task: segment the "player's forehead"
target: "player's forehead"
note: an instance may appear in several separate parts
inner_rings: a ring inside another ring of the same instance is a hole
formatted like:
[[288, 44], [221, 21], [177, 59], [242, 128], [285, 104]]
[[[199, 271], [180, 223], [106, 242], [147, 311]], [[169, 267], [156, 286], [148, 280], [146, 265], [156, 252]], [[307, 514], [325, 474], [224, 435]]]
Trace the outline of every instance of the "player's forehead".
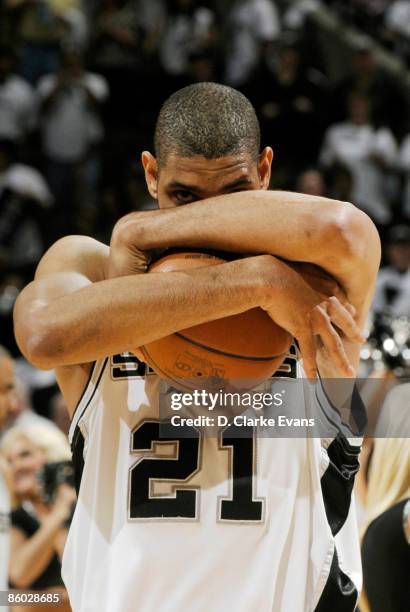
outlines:
[[185, 157], [177, 155], [169, 155], [160, 170], [159, 179], [165, 187], [174, 184], [189, 185], [201, 187], [205, 189], [211, 188], [216, 191], [224, 190], [225, 186], [234, 185], [241, 182], [253, 182], [258, 175], [257, 162], [249, 153], [245, 152], [213, 159], [208, 159], [201, 156]]

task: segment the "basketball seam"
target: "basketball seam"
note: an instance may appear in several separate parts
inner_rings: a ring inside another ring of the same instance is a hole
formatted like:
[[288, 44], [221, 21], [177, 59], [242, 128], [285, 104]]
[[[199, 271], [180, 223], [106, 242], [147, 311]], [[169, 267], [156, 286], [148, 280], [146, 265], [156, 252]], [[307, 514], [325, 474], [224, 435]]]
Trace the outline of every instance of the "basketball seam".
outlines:
[[270, 361], [277, 358], [281, 357], [287, 353], [287, 350], [279, 354], [271, 356], [264, 357], [260, 357], [240, 355], [223, 351], [219, 349], [213, 348], [194, 340], [192, 340], [187, 337], [179, 332], [175, 332], [175, 335], [179, 337], [189, 343], [200, 348], [202, 348], [216, 354], [237, 359], [244, 360], [260, 362]]

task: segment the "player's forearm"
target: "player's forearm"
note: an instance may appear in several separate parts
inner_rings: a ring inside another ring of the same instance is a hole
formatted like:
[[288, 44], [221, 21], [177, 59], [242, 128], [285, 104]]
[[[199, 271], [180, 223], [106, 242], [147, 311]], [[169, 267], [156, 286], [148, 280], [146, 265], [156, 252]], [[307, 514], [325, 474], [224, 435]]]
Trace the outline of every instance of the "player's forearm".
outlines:
[[[129, 276], [98, 282], [56, 299], [42, 307], [35, 308], [16, 328], [16, 337], [23, 353], [36, 367], [49, 368], [92, 361], [98, 358], [132, 349], [185, 328], [208, 321], [239, 313], [260, 305], [265, 294], [264, 270], [271, 269], [273, 258], [256, 257], [210, 267], [188, 273], [164, 273]], [[18, 302], [14, 316], [21, 321]]]
[[357, 235], [361, 228], [357, 225], [368, 223], [365, 218], [358, 219], [361, 214], [352, 204], [295, 193], [268, 191], [249, 191], [224, 195], [181, 207], [145, 213], [132, 213], [119, 222], [114, 234], [119, 233], [142, 250], [179, 246], [215, 248], [242, 253], [269, 253], [291, 261], [303, 261], [313, 263], [328, 269], [337, 266], [337, 261], [350, 255], [357, 247]]

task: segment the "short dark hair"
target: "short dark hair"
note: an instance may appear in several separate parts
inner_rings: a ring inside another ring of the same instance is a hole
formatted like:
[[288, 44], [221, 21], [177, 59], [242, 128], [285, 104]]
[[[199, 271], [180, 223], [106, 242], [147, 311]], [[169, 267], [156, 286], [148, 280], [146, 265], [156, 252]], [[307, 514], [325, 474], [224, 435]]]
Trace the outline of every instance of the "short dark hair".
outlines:
[[214, 159], [243, 151], [247, 152], [256, 159], [260, 150], [260, 127], [255, 110], [249, 100], [240, 92], [230, 87], [211, 82], [195, 83], [179, 90], [166, 100], [161, 109], [157, 121], [154, 140], [155, 154], [160, 164], [163, 164], [171, 152], [184, 157], [202, 156], [208, 159]]

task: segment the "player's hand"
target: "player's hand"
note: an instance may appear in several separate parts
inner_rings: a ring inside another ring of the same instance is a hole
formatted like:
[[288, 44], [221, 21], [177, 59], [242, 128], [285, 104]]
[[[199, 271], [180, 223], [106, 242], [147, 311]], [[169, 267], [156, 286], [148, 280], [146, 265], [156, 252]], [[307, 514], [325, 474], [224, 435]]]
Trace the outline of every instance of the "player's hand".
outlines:
[[[145, 273], [148, 269], [149, 264], [151, 260], [151, 253], [138, 248], [135, 242], [135, 235], [131, 230], [130, 224], [127, 223], [129, 216], [119, 220], [115, 226], [111, 237], [108, 276], [110, 278]], [[129, 350], [141, 361], [144, 361], [143, 353], [137, 348], [134, 347]]]
[[324, 296], [324, 298], [334, 296], [349, 310], [353, 317], [356, 315], [356, 309], [349, 303], [345, 292], [336, 280], [322, 269], [314, 264], [306, 263], [287, 262], [288, 265], [298, 272], [307, 283], [316, 291]]
[[[318, 346], [317, 338], [322, 343], [329, 357], [338, 368], [343, 376], [353, 376], [355, 372], [347, 356], [342, 339], [357, 343], [363, 343], [365, 339], [354, 319], [355, 311], [354, 307], [348, 303], [345, 296], [338, 297], [327, 293], [329, 288], [335, 289], [325, 280], [316, 279], [314, 284], [308, 281], [292, 267], [283, 264], [283, 268], [274, 266], [271, 296], [262, 306], [276, 323], [288, 331], [298, 342], [303, 360], [305, 372], [309, 378], [315, 379], [317, 370], [316, 357]], [[312, 285], [316, 284], [316, 290]]]
[[123, 276], [145, 273], [151, 260], [151, 253], [141, 250], [135, 242], [135, 235], [132, 230], [132, 224], [129, 223], [130, 216], [126, 216], [119, 220], [116, 224], [113, 230], [110, 243], [110, 252], [108, 268], [108, 278], [113, 278]]

